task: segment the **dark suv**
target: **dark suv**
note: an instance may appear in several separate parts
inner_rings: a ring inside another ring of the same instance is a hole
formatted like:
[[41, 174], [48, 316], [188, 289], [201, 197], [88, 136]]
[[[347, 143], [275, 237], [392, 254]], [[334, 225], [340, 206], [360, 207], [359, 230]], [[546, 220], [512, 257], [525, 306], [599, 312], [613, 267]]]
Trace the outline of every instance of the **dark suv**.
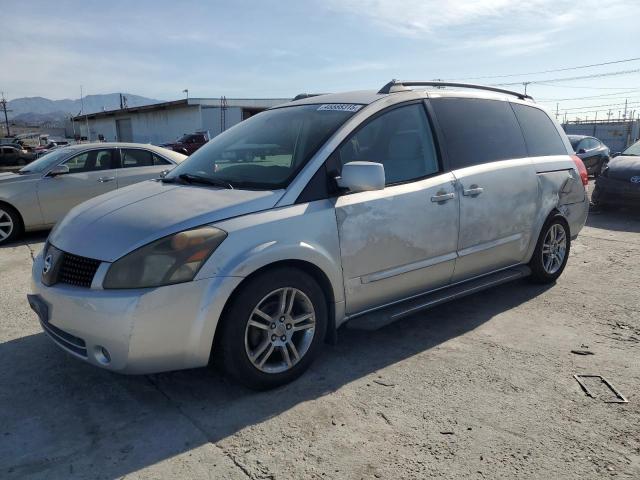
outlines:
[[190, 155], [206, 144], [209, 140], [209, 135], [205, 132], [199, 132], [192, 134], [186, 134], [177, 140], [175, 142], [161, 145], [161, 146], [186, 155]]

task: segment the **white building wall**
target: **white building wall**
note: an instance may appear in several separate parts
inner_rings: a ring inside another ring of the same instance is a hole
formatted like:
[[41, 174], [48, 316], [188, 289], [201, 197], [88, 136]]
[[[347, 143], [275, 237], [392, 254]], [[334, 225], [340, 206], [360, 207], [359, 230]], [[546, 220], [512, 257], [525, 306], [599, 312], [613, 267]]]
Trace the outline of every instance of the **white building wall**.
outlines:
[[[119, 114], [105, 118], [89, 119], [89, 126], [92, 140], [96, 140], [101, 133], [107, 141], [117, 141], [116, 120], [131, 118], [133, 141], [139, 143], [146, 143], [159, 144], [172, 141], [186, 133], [190, 133], [203, 129], [200, 112], [198, 106], [189, 106], [191, 107], [176, 108]], [[82, 135], [85, 135], [86, 129], [83, 122], [81, 122]]]
[[[221, 112], [219, 107], [206, 107], [202, 106], [202, 130], [208, 130], [211, 137], [211, 139], [222, 132], [221, 125]], [[238, 107], [228, 107], [225, 113], [225, 130], [238, 123], [242, 120], [242, 109]]]

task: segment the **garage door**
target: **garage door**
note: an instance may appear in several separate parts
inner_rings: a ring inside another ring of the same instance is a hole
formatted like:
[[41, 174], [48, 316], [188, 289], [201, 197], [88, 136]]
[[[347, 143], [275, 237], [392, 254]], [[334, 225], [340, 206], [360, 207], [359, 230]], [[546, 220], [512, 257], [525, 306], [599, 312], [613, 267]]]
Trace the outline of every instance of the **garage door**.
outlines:
[[116, 120], [117, 140], [121, 142], [133, 142], [133, 136], [131, 120], [130, 118], [124, 119]]

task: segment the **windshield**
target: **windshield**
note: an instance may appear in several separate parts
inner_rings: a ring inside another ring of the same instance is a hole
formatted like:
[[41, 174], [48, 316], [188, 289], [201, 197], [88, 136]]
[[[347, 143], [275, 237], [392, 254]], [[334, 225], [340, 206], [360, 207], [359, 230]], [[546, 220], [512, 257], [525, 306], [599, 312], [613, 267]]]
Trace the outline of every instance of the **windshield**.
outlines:
[[582, 139], [584, 137], [576, 137], [571, 136], [567, 137], [569, 138], [572, 148], [576, 151], [578, 145]]
[[38, 159], [30, 163], [26, 166], [22, 168], [19, 172], [23, 173], [42, 172], [47, 170], [61, 161], [68, 155], [67, 149], [61, 148], [52, 151], [44, 155]]
[[197, 176], [225, 183], [235, 188], [264, 189], [275, 189], [285, 187], [331, 134], [361, 107], [360, 105], [305, 105], [280, 108], [266, 111], [256, 115], [216, 137], [173, 170], [164, 179], [170, 181], [188, 176]]
[[623, 155], [640, 156], [640, 141], [638, 141], [625, 150], [622, 154]]

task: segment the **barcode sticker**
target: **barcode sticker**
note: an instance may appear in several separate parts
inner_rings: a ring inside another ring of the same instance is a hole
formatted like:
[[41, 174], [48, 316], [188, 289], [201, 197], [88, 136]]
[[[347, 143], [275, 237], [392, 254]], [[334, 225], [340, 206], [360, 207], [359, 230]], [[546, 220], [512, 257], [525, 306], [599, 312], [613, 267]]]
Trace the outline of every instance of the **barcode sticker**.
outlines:
[[362, 108], [362, 105], [354, 104], [323, 104], [316, 110], [321, 111], [337, 111], [356, 112]]

